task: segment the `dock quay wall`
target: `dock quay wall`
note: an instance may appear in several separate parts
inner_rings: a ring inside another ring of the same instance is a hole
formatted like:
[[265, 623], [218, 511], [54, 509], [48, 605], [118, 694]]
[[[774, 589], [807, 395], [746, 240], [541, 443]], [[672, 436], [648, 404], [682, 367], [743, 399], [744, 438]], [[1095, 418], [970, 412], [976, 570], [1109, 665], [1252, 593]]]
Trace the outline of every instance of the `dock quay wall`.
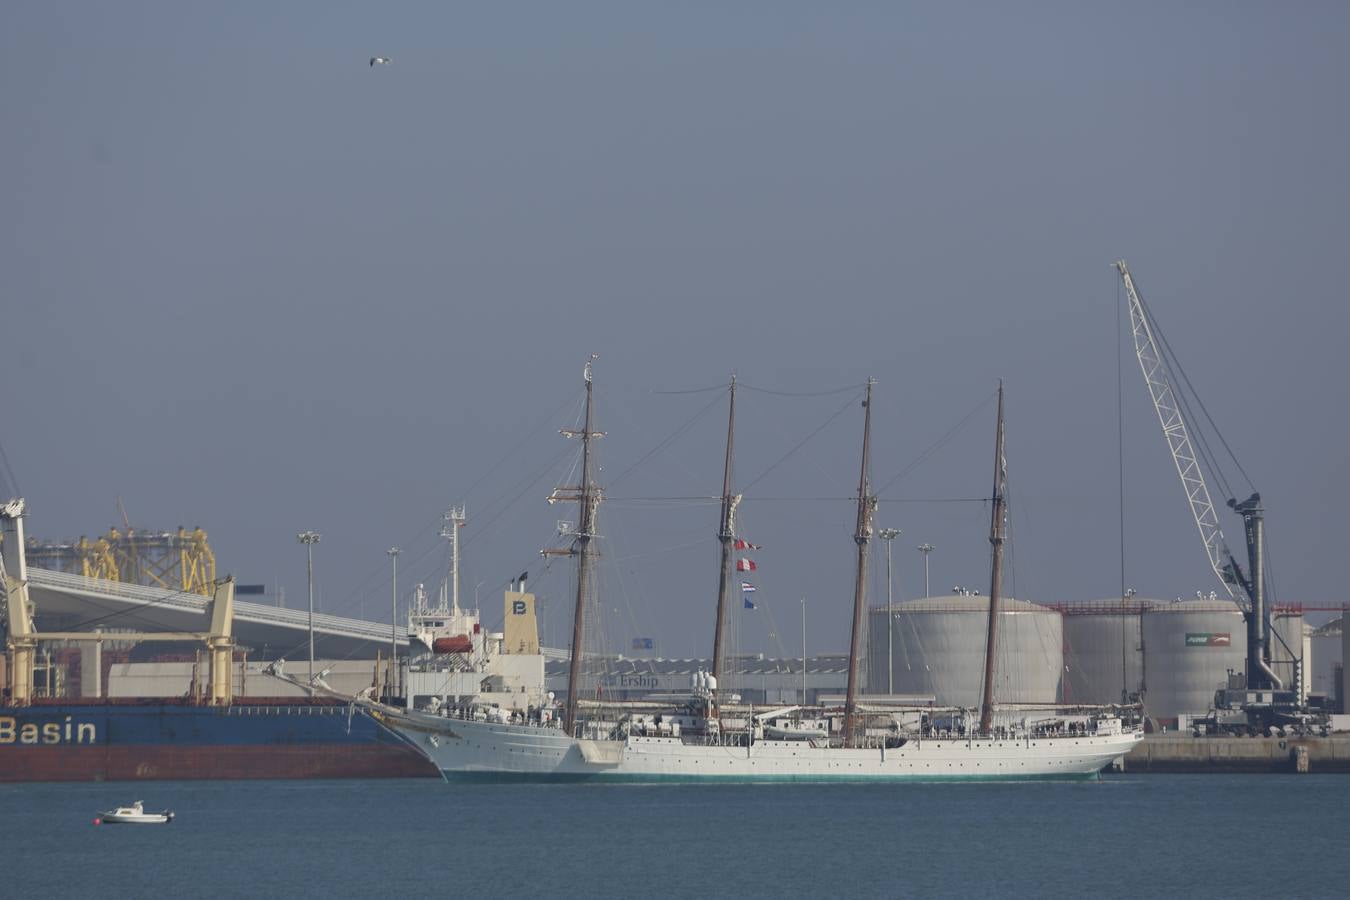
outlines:
[[1306, 750], [1307, 771], [1314, 773], [1350, 773], [1350, 734], [1339, 734], [1328, 737], [1299, 738], [1257, 737], [1194, 737], [1183, 735], [1150, 735], [1126, 756], [1124, 769], [1128, 773], [1294, 773], [1300, 747]]

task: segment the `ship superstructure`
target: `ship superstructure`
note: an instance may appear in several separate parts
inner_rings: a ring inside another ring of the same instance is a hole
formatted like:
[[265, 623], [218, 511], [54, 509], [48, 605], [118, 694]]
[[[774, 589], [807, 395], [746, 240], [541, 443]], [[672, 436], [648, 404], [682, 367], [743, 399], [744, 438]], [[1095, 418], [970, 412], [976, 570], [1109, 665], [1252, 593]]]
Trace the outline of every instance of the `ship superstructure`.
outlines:
[[451, 542], [451, 569], [440, 587], [438, 603], [431, 604], [425, 584], [417, 584], [408, 620], [409, 634], [415, 652], [408, 662], [406, 677], [406, 706], [473, 716], [475, 709], [480, 716], [503, 720], [530, 715], [552, 718], [544, 686], [544, 660], [538, 638], [535, 595], [526, 591], [527, 572], [514, 579], [504, 594], [502, 631], [485, 628], [480, 609], [462, 606], [458, 595], [461, 559], [460, 531], [468, 523], [463, 506], [448, 509], [441, 534]]

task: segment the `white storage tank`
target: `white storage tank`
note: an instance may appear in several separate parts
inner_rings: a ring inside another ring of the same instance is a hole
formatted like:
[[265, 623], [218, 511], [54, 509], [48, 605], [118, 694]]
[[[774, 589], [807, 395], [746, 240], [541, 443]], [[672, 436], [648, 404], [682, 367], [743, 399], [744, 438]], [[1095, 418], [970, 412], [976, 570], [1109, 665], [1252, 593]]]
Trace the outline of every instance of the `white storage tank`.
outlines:
[[1141, 617], [1144, 652], [1145, 713], [1162, 724], [1171, 724], [1182, 714], [1204, 714], [1212, 707], [1216, 691], [1227, 684], [1227, 671], [1245, 672], [1246, 647], [1245, 622], [1236, 604], [1227, 598], [1189, 600], [1158, 604], [1143, 612]]
[[1063, 701], [1068, 704], [1102, 705], [1122, 702], [1123, 695], [1136, 695], [1142, 688], [1144, 666], [1141, 612], [1156, 602], [1133, 599], [1126, 601], [1115, 599], [1062, 606], [1064, 642], [1064, 674]]
[[[897, 602], [889, 613], [885, 606], [869, 609], [868, 684], [870, 693], [887, 692], [887, 629], [890, 616], [893, 693], [933, 695], [938, 705], [975, 708], [981, 701], [988, 608], [988, 597], [962, 594]], [[1055, 703], [1059, 702], [1063, 655], [1062, 617], [1057, 610], [1025, 601], [1006, 599], [1000, 601], [995, 696], [998, 703]]]

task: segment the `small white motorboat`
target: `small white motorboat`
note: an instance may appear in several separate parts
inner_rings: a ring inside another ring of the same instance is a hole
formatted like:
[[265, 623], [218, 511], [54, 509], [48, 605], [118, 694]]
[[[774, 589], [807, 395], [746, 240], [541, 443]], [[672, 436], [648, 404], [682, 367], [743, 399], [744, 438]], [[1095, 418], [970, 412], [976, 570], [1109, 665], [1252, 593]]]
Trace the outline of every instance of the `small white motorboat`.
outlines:
[[166, 824], [172, 822], [175, 813], [167, 810], [148, 813], [144, 811], [143, 802], [138, 800], [130, 806], [119, 807], [110, 811], [102, 812], [95, 823], [100, 824]]

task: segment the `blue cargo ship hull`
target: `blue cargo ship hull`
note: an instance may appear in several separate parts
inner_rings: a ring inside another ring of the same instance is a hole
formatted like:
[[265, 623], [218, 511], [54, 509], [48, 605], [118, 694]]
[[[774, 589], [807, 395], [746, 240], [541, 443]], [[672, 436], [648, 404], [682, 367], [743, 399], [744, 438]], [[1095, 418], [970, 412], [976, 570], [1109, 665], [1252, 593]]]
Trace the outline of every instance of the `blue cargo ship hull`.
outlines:
[[434, 777], [439, 774], [427, 758], [405, 740], [358, 707], [320, 698], [243, 698], [228, 706], [213, 707], [172, 700], [41, 701], [27, 707], [0, 707], [0, 782], [207, 779]]

